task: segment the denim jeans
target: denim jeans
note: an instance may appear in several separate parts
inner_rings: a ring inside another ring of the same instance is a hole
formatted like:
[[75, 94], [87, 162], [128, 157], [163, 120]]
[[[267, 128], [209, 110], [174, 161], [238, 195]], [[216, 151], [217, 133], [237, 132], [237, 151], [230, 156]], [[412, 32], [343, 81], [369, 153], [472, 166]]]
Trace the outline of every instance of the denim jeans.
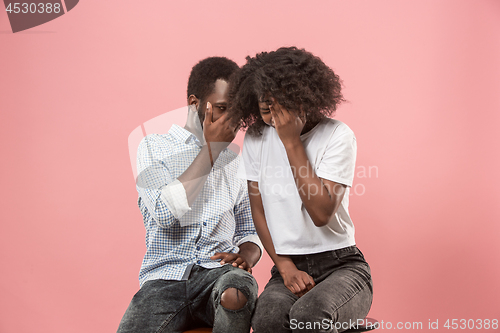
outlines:
[[[254, 309], [258, 291], [257, 283], [252, 275], [241, 269], [229, 265], [225, 265], [219, 268], [207, 269], [194, 265], [188, 280], [179, 281], [169, 280], [152, 280], [145, 283], [133, 298], [123, 317], [117, 333], [142, 333], [179, 332], [198, 327], [213, 327], [213, 332], [243, 332], [248, 333], [250, 329], [250, 320]], [[245, 306], [237, 311], [224, 308], [220, 303], [221, 295], [228, 288], [235, 288], [241, 291], [247, 299]]]
[[270, 332], [274, 333], [285, 332], [340, 332], [356, 324], [357, 319], [363, 319], [368, 313], [372, 303], [373, 291], [370, 269], [363, 256], [355, 245], [337, 250], [307, 255], [294, 255], [290, 256], [298, 269], [306, 272], [313, 277], [316, 285], [308, 292], [299, 298], [284, 286], [284, 282], [277, 268], [273, 267], [271, 271], [272, 276], [258, 300], [252, 322], [252, 327], [255, 333]]

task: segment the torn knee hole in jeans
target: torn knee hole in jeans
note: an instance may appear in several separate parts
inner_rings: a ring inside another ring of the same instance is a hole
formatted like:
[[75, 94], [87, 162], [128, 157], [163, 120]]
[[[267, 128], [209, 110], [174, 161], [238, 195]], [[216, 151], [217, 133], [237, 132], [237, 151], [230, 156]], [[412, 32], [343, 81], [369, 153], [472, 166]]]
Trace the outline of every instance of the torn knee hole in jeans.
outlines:
[[222, 293], [220, 303], [224, 308], [231, 310], [239, 310], [243, 308], [246, 304], [248, 299], [242, 291], [236, 288], [228, 288]]

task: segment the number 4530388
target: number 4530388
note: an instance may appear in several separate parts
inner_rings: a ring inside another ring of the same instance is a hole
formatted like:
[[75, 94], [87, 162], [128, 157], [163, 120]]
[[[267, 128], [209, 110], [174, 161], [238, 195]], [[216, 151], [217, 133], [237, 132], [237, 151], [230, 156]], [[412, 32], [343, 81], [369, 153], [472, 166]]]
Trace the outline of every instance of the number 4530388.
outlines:
[[477, 329], [492, 329], [496, 330], [499, 326], [498, 319], [492, 319], [494, 320], [486, 319], [476, 319], [478, 320], [471, 319], [465, 320], [467, 319], [448, 319], [443, 326], [448, 329], [470, 329], [468, 330]]
[[51, 4], [53, 3], [38, 3], [33, 2], [29, 3], [10, 3], [6, 8], [7, 13], [14, 13], [16, 14], [21, 13], [25, 14], [32, 13], [30, 14], [41, 13], [39, 14], [46, 13], [48, 14], [53, 13], [60, 13], [62, 9], [61, 8], [61, 4], [59, 3]]

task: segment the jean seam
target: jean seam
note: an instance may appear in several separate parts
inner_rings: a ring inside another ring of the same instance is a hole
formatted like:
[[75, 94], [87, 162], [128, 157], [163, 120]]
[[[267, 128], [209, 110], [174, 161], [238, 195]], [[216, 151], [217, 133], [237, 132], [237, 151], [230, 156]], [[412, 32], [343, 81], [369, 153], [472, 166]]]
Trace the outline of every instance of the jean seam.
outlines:
[[193, 304], [193, 302], [189, 302], [182, 306], [173, 314], [168, 318], [167, 318], [156, 332], [157, 333], [161, 333], [165, 330], [167, 325], [171, 322], [173, 318], [177, 315], [185, 308], [192, 304]]

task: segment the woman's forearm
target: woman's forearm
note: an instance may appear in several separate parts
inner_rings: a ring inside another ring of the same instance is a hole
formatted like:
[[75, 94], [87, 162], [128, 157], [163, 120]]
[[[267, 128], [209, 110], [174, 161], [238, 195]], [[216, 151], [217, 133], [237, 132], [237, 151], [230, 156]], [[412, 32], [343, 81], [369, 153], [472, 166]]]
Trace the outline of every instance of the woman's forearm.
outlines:
[[308, 158], [304, 147], [299, 137], [299, 139], [291, 143], [285, 144], [285, 147], [293, 176], [295, 180], [298, 191], [305, 208], [316, 226], [322, 226], [327, 224], [331, 217], [337, 210], [342, 200], [346, 187], [345, 185], [322, 179], [317, 176]]

